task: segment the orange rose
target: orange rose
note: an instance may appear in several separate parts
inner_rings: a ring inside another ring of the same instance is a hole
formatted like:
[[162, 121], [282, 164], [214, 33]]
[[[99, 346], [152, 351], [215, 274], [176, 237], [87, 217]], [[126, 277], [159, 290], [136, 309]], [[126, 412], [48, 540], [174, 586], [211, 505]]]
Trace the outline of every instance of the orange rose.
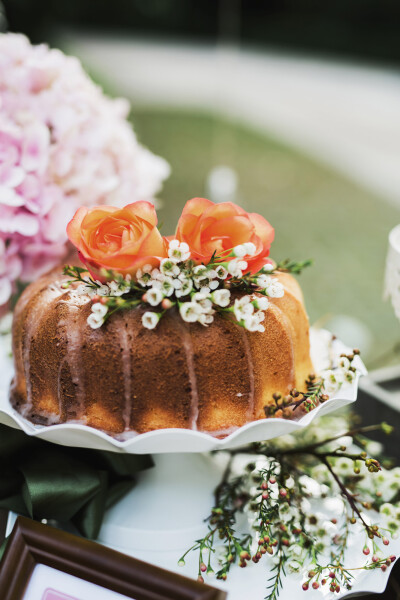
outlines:
[[77, 249], [81, 260], [96, 279], [104, 280], [100, 273], [102, 268], [115, 271], [124, 275], [128, 274], [134, 275], [138, 268], [146, 264], [159, 265], [159, 259], [167, 256], [163, 239], [157, 228], [157, 217], [155, 209], [151, 203], [144, 201], [139, 201], [128, 205], [121, 209], [111, 206], [101, 206], [90, 208], [80, 207], [67, 227], [67, 233], [70, 240]]
[[[179, 241], [188, 243], [191, 251], [191, 258], [197, 262], [208, 263], [215, 250], [217, 255], [238, 245], [251, 241], [256, 247], [256, 252], [252, 257], [245, 256], [249, 269], [253, 274], [259, 271], [266, 262], [266, 258], [269, 254], [270, 246], [274, 238], [274, 229], [263, 217], [255, 213], [248, 213], [234, 203], [228, 202], [217, 204], [203, 198], [193, 198], [186, 203], [176, 229], [176, 237]], [[223, 260], [232, 260], [232, 256]]]

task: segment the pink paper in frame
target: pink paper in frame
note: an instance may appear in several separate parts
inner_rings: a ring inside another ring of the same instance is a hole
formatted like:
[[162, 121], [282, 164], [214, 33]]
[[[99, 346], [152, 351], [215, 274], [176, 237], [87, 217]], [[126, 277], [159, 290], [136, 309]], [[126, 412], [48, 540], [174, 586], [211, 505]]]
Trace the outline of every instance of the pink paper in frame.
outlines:
[[79, 599], [65, 594], [57, 591], [53, 589], [46, 589], [44, 592], [42, 600], [81, 600]]

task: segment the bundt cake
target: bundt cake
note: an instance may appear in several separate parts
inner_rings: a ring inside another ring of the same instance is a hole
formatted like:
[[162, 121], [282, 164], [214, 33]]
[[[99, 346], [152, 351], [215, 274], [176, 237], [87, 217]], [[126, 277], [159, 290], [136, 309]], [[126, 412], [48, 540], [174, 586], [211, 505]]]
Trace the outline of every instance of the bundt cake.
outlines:
[[10, 393], [11, 403], [23, 416], [38, 424], [78, 422], [115, 434], [128, 431], [140, 433], [161, 428], [185, 428], [222, 435], [253, 420], [265, 418], [264, 407], [270, 403], [275, 392], [287, 394], [292, 387], [304, 388], [304, 382], [312, 369], [309, 344], [309, 326], [300, 287], [290, 274], [277, 271], [276, 278], [284, 285], [285, 295], [270, 298], [262, 329], [251, 332], [217, 312], [212, 325], [205, 327], [197, 322], [184, 322], [176, 306], [169, 308], [154, 330], [142, 326], [144, 309], [141, 305], [116, 312], [101, 327], [94, 329], [86, 323], [92, 306], [89, 296], [78, 294], [75, 282], [67, 290], [62, 286], [69, 279], [58, 271], [44, 276], [26, 289], [16, 305], [13, 326], [13, 346], [15, 374]]

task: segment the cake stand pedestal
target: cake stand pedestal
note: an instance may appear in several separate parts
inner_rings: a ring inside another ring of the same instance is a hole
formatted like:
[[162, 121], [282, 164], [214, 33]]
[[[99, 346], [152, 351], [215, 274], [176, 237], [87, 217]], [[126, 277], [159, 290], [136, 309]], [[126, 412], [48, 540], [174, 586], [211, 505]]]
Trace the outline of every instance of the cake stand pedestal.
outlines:
[[195, 540], [203, 536], [206, 529], [204, 520], [213, 505], [213, 493], [221, 478], [224, 466], [209, 454], [188, 453], [154, 454], [155, 467], [138, 474], [136, 486], [116, 505], [107, 511], [99, 536], [99, 541], [128, 552], [147, 552], [159, 547], [179, 552], [192, 545]]

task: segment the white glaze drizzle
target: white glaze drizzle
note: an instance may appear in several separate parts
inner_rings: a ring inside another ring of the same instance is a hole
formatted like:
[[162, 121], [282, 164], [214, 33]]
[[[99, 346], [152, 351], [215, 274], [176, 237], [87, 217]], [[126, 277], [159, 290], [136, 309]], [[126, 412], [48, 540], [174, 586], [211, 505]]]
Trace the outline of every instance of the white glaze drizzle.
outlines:
[[126, 327], [123, 327], [120, 333], [121, 339], [121, 346], [122, 350], [121, 355], [123, 376], [124, 390], [125, 404], [123, 412], [123, 416], [125, 431], [130, 431], [130, 422], [132, 402], [131, 389], [131, 356], [128, 332]]
[[[85, 402], [84, 383], [81, 365], [81, 330], [78, 324], [70, 323], [68, 319], [61, 319], [58, 324], [58, 328], [64, 326], [67, 339], [66, 355], [60, 366], [58, 377], [58, 389], [60, 409], [60, 415], [62, 411], [60, 389], [60, 380], [62, 364], [66, 361], [69, 367], [72, 382], [75, 386], [76, 392], [76, 399], [78, 406], [78, 410], [77, 419], [85, 421]], [[89, 297], [76, 294], [72, 289], [65, 300], [60, 301], [65, 303], [68, 308], [68, 317], [76, 318], [79, 314], [79, 309], [90, 301]]]
[[189, 427], [193, 430], [197, 430], [197, 424], [199, 412], [199, 400], [197, 382], [194, 365], [194, 356], [193, 347], [190, 334], [185, 325], [183, 323], [182, 332], [182, 344], [185, 351], [186, 360], [191, 388], [191, 404], [190, 423]]
[[254, 420], [254, 414], [255, 400], [254, 395], [255, 391], [254, 372], [254, 366], [252, 357], [251, 350], [246, 330], [241, 327], [244, 349], [248, 365], [249, 383], [250, 387], [249, 396], [249, 403], [246, 417], [248, 422]]
[[66, 292], [55, 282], [48, 287], [40, 296], [40, 300], [33, 303], [31, 310], [26, 321], [27, 325], [25, 333], [25, 343], [23, 347], [23, 362], [26, 385], [26, 403], [20, 409], [22, 416], [26, 417], [30, 415], [33, 407], [32, 384], [31, 378], [30, 359], [31, 343], [39, 328], [43, 316], [48, 305], [55, 299]]

